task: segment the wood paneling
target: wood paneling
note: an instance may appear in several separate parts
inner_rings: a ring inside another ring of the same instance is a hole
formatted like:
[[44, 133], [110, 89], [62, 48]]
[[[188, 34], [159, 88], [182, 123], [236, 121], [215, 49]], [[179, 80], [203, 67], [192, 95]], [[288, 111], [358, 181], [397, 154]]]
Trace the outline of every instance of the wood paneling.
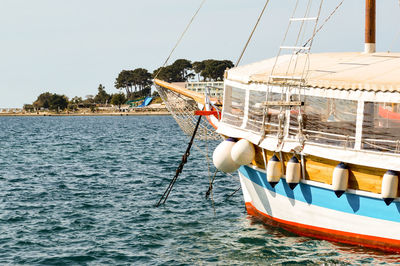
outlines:
[[[381, 188], [382, 178], [387, 169], [382, 169], [350, 164], [348, 164], [349, 168], [349, 189], [353, 189], [377, 193], [381, 193]], [[306, 175], [305, 179], [319, 182], [327, 184], [332, 184], [332, 176], [334, 168], [341, 162], [338, 161], [330, 160], [315, 156], [309, 156], [304, 157], [305, 163], [305, 169]], [[262, 149], [256, 146], [256, 155], [253, 164], [262, 169], [265, 169], [262, 153]], [[294, 155], [290, 153], [283, 153], [282, 155], [285, 168], [286, 168], [286, 162]], [[265, 150], [267, 161], [273, 156], [274, 152]], [[279, 159], [281, 159], [279, 153], [275, 153]], [[398, 197], [400, 194], [400, 188], [398, 188]], [[299, 162], [300, 160], [300, 156], [298, 156]]]

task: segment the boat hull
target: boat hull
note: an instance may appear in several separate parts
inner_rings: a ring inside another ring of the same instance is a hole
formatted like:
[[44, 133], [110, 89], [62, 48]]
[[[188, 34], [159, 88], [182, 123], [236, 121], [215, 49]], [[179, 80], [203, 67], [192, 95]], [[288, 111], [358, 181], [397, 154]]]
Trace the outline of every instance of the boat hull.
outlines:
[[291, 190], [283, 178], [273, 189], [268, 183], [264, 171], [255, 167], [243, 166], [239, 170], [239, 174], [246, 206], [248, 214], [256, 217], [268, 224], [282, 228], [300, 235], [338, 242], [363, 246], [393, 252], [400, 253], [400, 202], [396, 201], [387, 207], [382, 199], [360, 195], [356, 193], [346, 193], [338, 199], [334, 192], [325, 186], [320, 186], [304, 181]]

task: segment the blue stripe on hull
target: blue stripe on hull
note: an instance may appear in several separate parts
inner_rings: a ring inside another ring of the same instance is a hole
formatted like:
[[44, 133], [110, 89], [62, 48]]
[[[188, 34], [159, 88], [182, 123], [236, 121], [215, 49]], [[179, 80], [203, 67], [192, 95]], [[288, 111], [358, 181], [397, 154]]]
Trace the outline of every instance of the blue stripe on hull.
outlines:
[[380, 199], [363, 196], [347, 193], [344, 194], [338, 199], [332, 190], [331, 190], [302, 183], [299, 183], [294, 190], [291, 190], [284, 179], [281, 179], [279, 183], [273, 189], [266, 180], [266, 174], [256, 170], [247, 166], [241, 166], [239, 169], [240, 173], [253, 182], [271, 191], [283, 196], [303, 202], [321, 207], [343, 212], [353, 214], [379, 219], [387, 220], [395, 222], [400, 222], [400, 202], [394, 202], [388, 206]]

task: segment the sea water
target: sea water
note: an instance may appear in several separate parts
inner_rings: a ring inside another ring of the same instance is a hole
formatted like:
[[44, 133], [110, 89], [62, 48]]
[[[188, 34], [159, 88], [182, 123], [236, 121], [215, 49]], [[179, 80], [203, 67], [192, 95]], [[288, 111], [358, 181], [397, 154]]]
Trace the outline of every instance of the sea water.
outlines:
[[165, 205], [156, 208], [155, 205], [174, 175], [189, 140], [170, 116], [138, 117], [0, 117], [0, 264], [83, 264], [142, 265], [245, 264], [250, 265], [259, 264], [350, 263], [363, 264], [392, 263], [400, 261], [400, 256], [362, 248], [303, 237], [264, 225], [246, 214], [241, 191], [228, 198], [239, 186], [237, 174], [230, 175], [217, 174], [212, 196], [213, 200], [205, 198], [210, 176], [214, 170], [209, 158], [217, 143], [196, 141], [190, 156]]

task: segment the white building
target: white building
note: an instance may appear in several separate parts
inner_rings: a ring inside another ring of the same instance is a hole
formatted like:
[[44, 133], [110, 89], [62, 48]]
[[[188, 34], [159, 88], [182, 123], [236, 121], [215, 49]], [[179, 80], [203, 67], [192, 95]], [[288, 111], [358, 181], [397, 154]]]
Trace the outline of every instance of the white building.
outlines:
[[221, 81], [205, 81], [203, 82], [178, 82], [174, 83], [174, 84], [199, 93], [204, 94], [206, 90], [206, 88], [208, 88], [209, 94], [210, 97], [217, 98], [222, 100], [223, 96], [223, 84], [225, 84]]

